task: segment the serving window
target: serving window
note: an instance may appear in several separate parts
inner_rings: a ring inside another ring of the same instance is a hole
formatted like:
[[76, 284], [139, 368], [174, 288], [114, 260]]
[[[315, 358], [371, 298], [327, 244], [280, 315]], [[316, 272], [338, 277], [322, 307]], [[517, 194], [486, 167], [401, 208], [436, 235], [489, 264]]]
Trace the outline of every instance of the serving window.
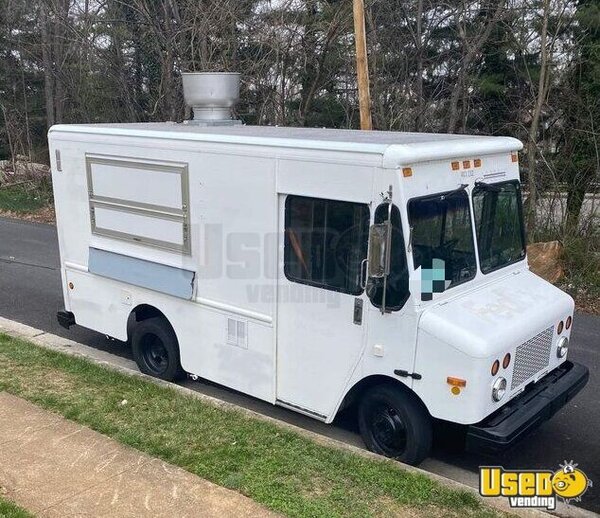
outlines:
[[86, 161], [91, 229], [93, 234], [132, 242], [151, 247], [170, 250], [190, 255], [191, 246], [189, 232], [189, 184], [187, 164], [143, 159], [87, 154]]

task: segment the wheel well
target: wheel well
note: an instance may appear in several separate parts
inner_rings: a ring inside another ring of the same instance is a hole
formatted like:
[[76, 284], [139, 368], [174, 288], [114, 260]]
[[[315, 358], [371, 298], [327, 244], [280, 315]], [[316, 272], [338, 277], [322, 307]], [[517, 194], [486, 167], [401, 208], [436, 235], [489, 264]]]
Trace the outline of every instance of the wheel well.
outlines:
[[131, 312], [128, 318], [127, 325], [127, 336], [129, 341], [136, 323], [146, 320], [150, 318], [159, 317], [163, 319], [171, 328], [176, 335], [176, 334], [168, 318], [159, 310], [153, 306], [146, 304], [142, 304], [135, 307]]
[[371, 375], [359, 381], [348, 391], [341, 404], [338, 410], [338, 414], [342, 410], [351, 407], [357, 402], [361, 395], [371, 388], [378, 385], [387, 385], [396, 387], [405, 393], [410, 395], [418, 400], [425, 409], [427, 409], [420, 397], [410, 388], [399, 380], [389, 376], [383, 375]]

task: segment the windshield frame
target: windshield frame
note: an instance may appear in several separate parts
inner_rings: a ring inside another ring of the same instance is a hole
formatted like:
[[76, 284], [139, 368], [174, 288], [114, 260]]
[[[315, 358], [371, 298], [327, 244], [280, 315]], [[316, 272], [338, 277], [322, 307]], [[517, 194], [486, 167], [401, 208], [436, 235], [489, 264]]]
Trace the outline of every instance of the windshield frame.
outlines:
[[[525, 260], [527, 256], [527, 242], [523, 214], [523, 202], [521, 192], [521, 184], [519, 180], [513, 179], [494, 183], [476, 182], [471, 191], [470, 195], [472, 207], [474, 238], [477, 251], [477, 258], [479, 270], [484, 276]], [[520, 230], [519, 234], [521, 239], [522, 247], [522, 256], [484, 271], [482, 267], [478, 228], [475, 212], [475, 193], [478, 188], [484, 191], [488, 188], [488, 192], [509, 184], [514, 185], [517, 198], [517, 207], [518, 217], [520, 224]]]
[[[468, 189], [468, 185], [461, 185], [460, 187], [446, 191], [436, 192], [410, 198], [406, 204], [406, 212], [409, 231], [409, 235], [407, 245], [407, 250], [410, 254], [410, 262], [413, 272], [418, 268], [415, 264], [414, 242], [413, 241], [414, 228], [413, 221], [411, 217], [411, 207], [414, 203], [425, 200], [456, 195], [460, 195], [466, 197], [466, 208], [468, 212], [469, 228], [469, 233], [473, 249], [474, 271], [470, 277], [451, 283], [444, 291], [444, 293], [453, 288], [470, 282], [476, 279], [479, 269], [478, 250], [475, 235], [473, 208], [470, 194]], [[442, 294], [438, 292], [438, 296]]]

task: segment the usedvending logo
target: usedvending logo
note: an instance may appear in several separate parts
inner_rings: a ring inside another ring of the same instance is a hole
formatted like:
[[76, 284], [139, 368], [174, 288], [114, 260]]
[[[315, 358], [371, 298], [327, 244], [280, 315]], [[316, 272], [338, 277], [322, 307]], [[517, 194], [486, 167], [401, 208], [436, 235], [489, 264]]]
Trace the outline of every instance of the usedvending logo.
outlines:
[[520, 508], [544, 508], [548, 510], [556, 509], [557, 497], [568, 504], [572, 501], [580, 501], [582, 496], [592, 484], [585, 473], [576, 467], [579, 465], [572, 461], [564, 462], [557, 471], [541, 470], [509, 470], [496, 466], [480, 466], [480, 483], [479, 490], [481, 495], [487, 497], [507, 497], [511, 507]]

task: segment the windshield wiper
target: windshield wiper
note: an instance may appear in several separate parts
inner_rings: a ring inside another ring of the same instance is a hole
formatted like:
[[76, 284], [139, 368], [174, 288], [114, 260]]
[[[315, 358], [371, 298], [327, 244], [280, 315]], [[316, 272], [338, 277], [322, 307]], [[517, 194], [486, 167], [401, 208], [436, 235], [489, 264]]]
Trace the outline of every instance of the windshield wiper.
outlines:
[[451, 191], [444, 193], [440, 195], [436, 195], [438, 196], [440, 200], [444, 200], [448, 197], [458, 193], [465, 190], [468, 186], [468, 184], [461, 184], [459, 187]]

